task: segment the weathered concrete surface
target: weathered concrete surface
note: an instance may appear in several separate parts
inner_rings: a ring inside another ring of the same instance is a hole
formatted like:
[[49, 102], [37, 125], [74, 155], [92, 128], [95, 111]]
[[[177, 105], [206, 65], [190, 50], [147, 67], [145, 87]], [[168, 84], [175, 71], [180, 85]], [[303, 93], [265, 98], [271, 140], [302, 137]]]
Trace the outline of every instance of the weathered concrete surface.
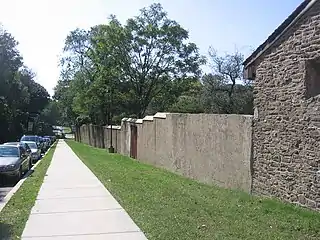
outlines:
[[320, 176], [316, 173], [320, 168], [320, 119], [319, 115], [320, 105], [320, 95], [310, 97], [314, 90], [319, 92], [319, 77], [315, 80], [315, 85], [310, 83], [313, 72], [309, 69], [310, 61], [317, 60], [320, 56], [320, 1], [317, 1], [275, 44], [255, 62], [256, 70], [256, 78], [254, 82], [254, 95], [255, 117], [253, 131], [254, 154], [253, 169], [253, 193], [275, 196], [283, 200], [303, 205], [311, 208], [320, 209]]
[[125, 211], [87, 167], [78, 158], [66, 144], [65, 142], [60, 140], [54, 155], [53, 159], [43, 183], [32, 211], [22, 235], [22, 239], [89, 239], [133, 239], [140, 240], [147, 239]]
[[251, 173], [250, 168], [252, 145], [252, 116], [234, 115], [198, 114], [177, 114], [169, 113], [158, 117], [154, 116], [152, 121], [149, 119], [138, 125], [138, 159], [147, 163], [162, 167], [181, 174], [187, 177], [207, 183], [213, 183], [224, 187], [240, 189], [250, 192], [251, 188]]
[[[193, 179], [212, 184], [217, 184], [223, 187], [237, 189], [241, 189], [247, 192], [251, 192], [251, 168], [252, 146], [252, 116], [236, 115], [200, 114], [189, 114], [159, 113], [154, 116], [148, 116], [143, 119], [123, 119], [122, 123], [120, 128], [116, 130], [117, 141], [117, 148], [118, 152], [124, 155], [130, 156], [132, 138], [131, 133], [132, 125], [137, 126], [137, 159], [150, 164], [168, 169]], [[83, 143], [94, 142], [87, 139], [91, 126], [82, 126], [80, 132]], [[109, 141], [107, 139], [110, 134], [105, 134], [105, 142]]]

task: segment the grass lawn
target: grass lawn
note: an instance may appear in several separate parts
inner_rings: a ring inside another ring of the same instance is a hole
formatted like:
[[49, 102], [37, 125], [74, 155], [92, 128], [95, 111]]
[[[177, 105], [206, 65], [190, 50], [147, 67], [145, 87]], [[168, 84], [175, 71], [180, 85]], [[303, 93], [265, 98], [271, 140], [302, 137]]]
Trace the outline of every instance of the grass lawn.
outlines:
[[52, 146], [52, 147], [46, 155], [41, 161], [38, 165], [35, 170], [24, 182], [17, 192], [13, 196], [2, 211], [0, 213], [0, 239], [20, 239], [31, 210], [34, 205], [39, 190], [42, 184], [44, 177], [52, 159], [56, 144]]
[[320, 214], [288, 204], [284, 204], [275, 200], [254, 197], [242, 192], [228, 190], [196, 182], [161, 169], [150, 166], [117, 154], [108, 154], [106, 150], [94, 148], [74, 141], [66, 141], [69, 145], [82, 160], [95, 174], [127, 211], [150, 240], [172, 240], [177, 239], [181, 240], [246, 239], [302, 239], [320, 239]]

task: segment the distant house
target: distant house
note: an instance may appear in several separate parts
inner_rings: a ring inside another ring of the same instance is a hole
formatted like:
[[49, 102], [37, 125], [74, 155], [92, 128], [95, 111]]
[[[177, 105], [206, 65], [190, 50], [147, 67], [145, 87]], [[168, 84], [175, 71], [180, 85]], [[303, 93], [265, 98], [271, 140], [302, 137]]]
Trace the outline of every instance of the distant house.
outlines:
[[244, 77], [254, 81], [254, 113], [253, 140], [254, 144], [252, 169], [253, 173], [252, 186], [253, 192], [261, 194], [274, 196], [287, 201], [296, 203], [320, 210], [320, 94], [320, 0], [305, 0], [301, 4], [244, 63]]

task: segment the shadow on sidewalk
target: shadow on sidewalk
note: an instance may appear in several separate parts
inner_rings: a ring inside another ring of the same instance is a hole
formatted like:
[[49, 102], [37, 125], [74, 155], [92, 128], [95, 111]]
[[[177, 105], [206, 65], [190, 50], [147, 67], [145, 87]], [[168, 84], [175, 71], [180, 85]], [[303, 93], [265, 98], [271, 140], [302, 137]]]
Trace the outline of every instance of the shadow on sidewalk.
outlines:
[[11, 226], [7, 224], [0, 222], [0, 239], [3, 240], [8, 240], [12, 239], [10, 232]]

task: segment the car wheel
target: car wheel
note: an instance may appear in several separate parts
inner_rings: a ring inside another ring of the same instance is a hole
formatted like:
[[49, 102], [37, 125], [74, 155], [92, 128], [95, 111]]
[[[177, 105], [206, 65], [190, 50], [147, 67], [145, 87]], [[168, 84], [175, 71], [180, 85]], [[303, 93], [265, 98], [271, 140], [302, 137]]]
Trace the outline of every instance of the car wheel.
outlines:
[[32, 159], [30, 158], [29, 162], [28, 171], [31, 170], [32, 166]]
[[19, 169], [19, 170], [16, 176], [15, 177], [16, 182], [18, 182], [22, 177], [22, 171], [23, 173], [21, 165]]

